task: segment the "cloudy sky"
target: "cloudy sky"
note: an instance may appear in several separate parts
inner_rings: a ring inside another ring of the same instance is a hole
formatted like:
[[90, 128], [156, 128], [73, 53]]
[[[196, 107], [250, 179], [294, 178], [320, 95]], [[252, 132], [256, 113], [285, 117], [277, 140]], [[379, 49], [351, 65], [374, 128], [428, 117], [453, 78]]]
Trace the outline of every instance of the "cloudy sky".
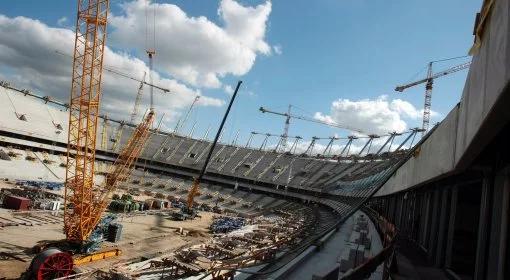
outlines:
[[[371, 133], [384, 134], [392, 131], [401, 132], [420, 125], [424, 90], [422, 85], [397, 95], [393, 90], [396, 85], [424, 77], [427, 61], [465, 55], [471, 44], [474, 17], [481, 4], [481, 0], [467, 2], [462, 0], [440, 1], [325, 0], [319, 1], [291, 0], [265, 1], [261, 0], [159, 1], [133, 0], [111, 0], [105, 65], [140, 78], [148, 70], [145, 48], [156, 46], [154, 82], [171, 90], [172, 94], [164, 94], [156, 90], [156, 109], [160, 117], [164, 114], [164, 127], [172, 128], [198, 94], [201, 98], [184, 130], [197, 123], [196, 136], [202, 135], [209, 125], [217, 127], [237, 80], [243, 80], [243, 85], [226, 127], [225, 139], [231, 138], [239, 128], [242, 139], [246, 139], [250, 131], [282, 133], [284, 119], [258, 112], [260, 105], [278, 111], [285, 111], [289, 103], [294, 105], [293, 113], [326, 121], [333, 121]], [[50, 1], [0, 1], [0, 78], [39, 93], [67, 101], [70, 87], [71, 59], [54, 51], [71, 54], [74, 42], [75, 1], [57, 0]], [[115, 118], [128, 120], [136, 94], [138, 83], [106, 72], [104, 79], [102, 110]], [[466, 71], [435, 81], [434, 85], [432, 122], [440, 121], [459, 100], [466, 75]], [[308, 139], [312, 137], [345, 136], [351, 132], [296, 120], [291, 125], [290, 133]], [[467, 59], [434, 65], [437, 71], [465, 61]], [[142, 112], [148, 105], [148, 95], [144, 94]]]

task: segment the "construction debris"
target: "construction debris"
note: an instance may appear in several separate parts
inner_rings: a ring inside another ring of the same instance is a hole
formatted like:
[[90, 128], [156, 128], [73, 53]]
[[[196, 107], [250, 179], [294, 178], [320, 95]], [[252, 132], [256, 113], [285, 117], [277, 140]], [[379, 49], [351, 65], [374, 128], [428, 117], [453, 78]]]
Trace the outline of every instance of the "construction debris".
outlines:
[[244, 226], [246, 221], [244, 218], [234, 217], [230, 217], [227, 216], [223, 217], [219, 217], [214, 220], [210, 227], [211, 231], [214, 233], [227, 233], [232, 231], [237, 230]]
[[28, 180], [15, 180], [18, 185], [29, 187], [42, 188], [50, 190], [54, 190], [58, 191], [62, 189], [64, 185], [63, 183], [59, 182], [40, 181]]

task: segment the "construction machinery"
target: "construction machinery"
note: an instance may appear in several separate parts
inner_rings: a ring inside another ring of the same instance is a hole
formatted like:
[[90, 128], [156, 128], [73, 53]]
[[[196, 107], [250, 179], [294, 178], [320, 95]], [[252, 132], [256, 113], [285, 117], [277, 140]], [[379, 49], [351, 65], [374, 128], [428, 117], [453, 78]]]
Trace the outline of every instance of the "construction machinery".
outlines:
[[69, 134], [67, 152], [67, 159], [64, 221], [67, 240], [78, 243], [87, 240], [101, 214], [95, 206], [101, 203], [95, 195], [94, 171], [96, 144], [96, 134], [98, 123], [101, 88], [103, 58], [106, 36], [107, 17], [109, 0], [78, 0], [78, 12], [76, 28], [71, 94], [69, 109]]
[[115, 220], [111, 215], [103, 216], [110, 199], [112, 193], [121, 181], [125, 181], [133, 169], [135, 162], [139, 156], [147, 139], [155, 117], [152, 105], [142, 122], [136, 128], [125, 146], [109, 169], [101, 185], [97, 185], [94, 181], [96, 141], [96, 134], [98, 126], [103, 58], [106, 35], [107, 16], [109, 4], [109, 0], [78, 0], [78, 8], [76, 28], [72, 81], [69, 108], [69, 126], [64, 203], [64, 231], [67, 237], [64, 241], [51, 244], [54, 246], [43, 251], [34, 258], [25, 277], [29, 279], [52, 279], [67, 276], [72, 273], [74, 264], [120, 254], [117, 249], [84, 255], [98, 249], [98, 242], [102, 242], [102, 234], [107, 226]]
[[312, 122], [325, 125], [332, 127], [349, 130], [352, 131], [364, 134], [368, 134], [367, 133], [359, 129], [345, 125], [340, 124], [333, 122], [329, 122], [323, 121], [309, 117], [291, 114], [290, 111], [291, 106], [289, 106], [289, 110], [285, 113], [273, 111], [262, 107], [259, 108], [259, 111], [263, 113], [267, 113], [282, 116], [286, 118], [285, 123], [284, 136], [287, 132], [288, 133], [290, 121], [290, 119], [298, 119], [310, 122]]
[[[79, 248], [90, 236], [102, 214], [97, 206], [103, 204], [96, 195], [97, 189], [94, 182], [94, 170], [96, 146], [96, 135], [98, 124], [104, 49], [105, 45], [107, 20], [109, 0], [78, 0], [78, 8], [76, 25], [72, 80], [69, 108], [69, 118], [64, 211], [64, 231], [68, 242]], [[31, 264], [28, 277], [40, 279], [50, 279], [68, 276], [72, 271], [73, 266], [71, 254], [55, 248], [51, 248], [44, 251], [35, 257]]]
[[471, 62], [467, 62], [447, 69], [436, 73], [433, 73], [432, 67], [434, 63], [453, 59], [457, 58], [453, 58], [449, 59], [446, 59], [429, 62], [427, 72], [427, 77], [417, 81], [408, 84], [397, 86], [394, 90], [398, 92], [402, 92], [407, 89], [414, 86], [425, 83], [425, 95], [423, 115], [422, 130], [423, 128], [422, 135], [423, 135], [427, 132], [429, 125], [430, 121], [431, 101], [432, 94], [433, 84], [434, 79], [441, 77], [460, 71], [464, 69], [469, 68]]
[[197, 214], [194, 208], [194, 201], [195, 197], [199, 195], [200, 183], [206, 171], [215, 147], [218, 141], [229, 113], [242, 82], [243, 81], [239, 81], [231, 98], [231, 99], [213, 142], [209, 149], [207, 156], [200, 172], [198, 176], [194, 179], [191, 187], [188, 193], [186, 206], [180, 209], [182, 210], [173, 217], [177, 220], [194, 219]]

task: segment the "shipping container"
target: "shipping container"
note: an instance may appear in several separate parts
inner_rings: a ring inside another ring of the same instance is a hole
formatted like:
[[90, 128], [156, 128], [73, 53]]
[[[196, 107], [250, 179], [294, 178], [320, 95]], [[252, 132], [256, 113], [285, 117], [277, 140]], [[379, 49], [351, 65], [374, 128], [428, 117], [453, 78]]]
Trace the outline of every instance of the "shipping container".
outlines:
[[10, 195], [6, 195], [4, 198], [3, 203], [4, 207], [9, 209], [18, 210], [28, 210], [30, 206], [31, 202], [31, 200], [27, 198]]

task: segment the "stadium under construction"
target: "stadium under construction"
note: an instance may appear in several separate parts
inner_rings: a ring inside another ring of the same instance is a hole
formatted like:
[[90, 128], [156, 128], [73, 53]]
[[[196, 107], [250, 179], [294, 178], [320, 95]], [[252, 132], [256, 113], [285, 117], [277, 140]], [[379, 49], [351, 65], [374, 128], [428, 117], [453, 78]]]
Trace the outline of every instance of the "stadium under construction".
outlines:
[[[173, 131], [161, 128], [151, 106], [144, 115], [141, 122], [118, 120], [99, 114], [103, 49], [106, 35], [108, 0], [79, 1], [76, 36], [71, 101], [54, 99], [7, 81], [0, 81], [0, 201], [0, 279], [391, 279], [510, 279], [510, 241], [508, 237], [510, 194], [510, 150], [508, 143], [510, 128], [510, 0], [485, 1], [475, 24], [475, 40], [471, 62], [436, 74], [408, 86], [425, 85], [429, 99], [433, 79], [469, 68], [461, 100], [441, 122], [428, 129], [428, 116], [424, 116], [424, 127], [378, 135], [355, 131], [348, 137], [314, 137], [309, 139], [283, 134], [252, 132], [240, 142], [239, 132], [229, 140], [221, 125], [213, 139], [209, 130], [201, 137], [195, 137], [194, 126], [185, 132], [181, 122]], [[239, 81], [223, 120], [223, 124], [238, 92], [244, 89]], [[291, 112], [279, 113], [261, 107], [259, 111], [295, 119]], [[139, 86], [164, 90], [142, 79]], [[304, 152], [296, 148], [303, 140], [308, 143]], [[153, 60], [154, 50], [147, 50], [149, 61]], [[336, 154], [332, 148], [336, 144], [343, 148]], [[321, 140], [325, 149], [316, 148]], [[363, 148], [350, 149], [355, 144]]]

